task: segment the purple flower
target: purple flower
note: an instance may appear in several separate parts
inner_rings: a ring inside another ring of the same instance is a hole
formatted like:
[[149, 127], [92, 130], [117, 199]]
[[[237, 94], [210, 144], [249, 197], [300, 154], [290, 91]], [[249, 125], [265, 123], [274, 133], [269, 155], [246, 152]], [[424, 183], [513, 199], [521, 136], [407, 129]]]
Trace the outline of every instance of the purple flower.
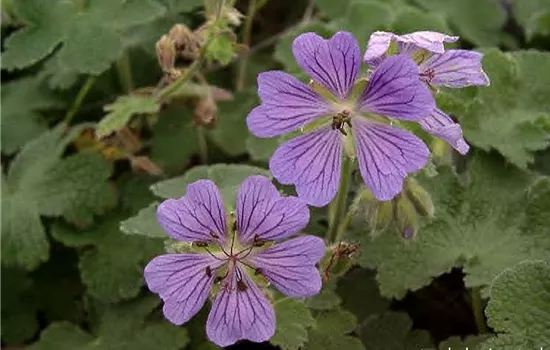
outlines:
[[338, 190], [343, 152], [356, 156], [363, 179], [378, 200], [389, 200], [401, 191], [404, 178], [410, 173], [419, 170], [427, 162], [429, 151], [422, 141], [408, 132], [391, 127], [388, 117], [404, 120], [418, 121], [433, 111], [435, 102], [427, 86], [420, 81], [417, 65], [407, 55], [396, 55], [385, 60], [372, 72], [367, 85], [364, 79], [357, 80], [361, 61], [360, 49], [354, 37], [347, 32], [338, 32], [330, 39], [326, 40], [313, 33], [306, 33], [296, 38], [293, 43], [293, 53], [298, 63], [314, 81], [309, 86], [282, 71], [272, 71], [261, 73], [258, 78], [258, 91], [262, 104], [251, 111], [246, 121], [252, 133], [259, 137], [272, 137], [306, 128], [308, 132], [281, 145], [275, 152], [270, 161], [270, 169], [275, 178], [283, 184], [295, 184], [298, 195], [313, 206], [323, 206], [330, 202]]
[[[365, 62], [373, 67], [378, 66], [388, 55], [388, 50], [403, 54], [407, 54], [418, 63], [421, 80], [430, 86], [442, 86], [456, 88], [474, 85], [480, 85], [485, 86], [489, 85], [489, 80], [482, 68], [481, 62], [483, 55], [475, 51], [463, 50], [444, 50], [444, 43], [457, 41], [458, 37], [445, 35], [441, 33], [426, 31], [421, 31], [400, 36], [389, 32], [376, 32], [371, 35], [364, 58]], [[451, 118], [439, 109], [435, 109], [432, 113], [418, 123], [429, 133], [446, 141], [461, 154], [466, 154], [470, 148], [462, 136], [462, 131], [459, 124], [455, 123]]]
[[211, 290], [217, 291], [207, 322], [206, 328], [208, 339], [220, 346], [228, 346], [243, 338], [256, 342], [268, 341], [275, 333], [275, 316], [273, 308], [257, 283], [267, 280], [283, 293], [291, 297], [307, 297], [317, 294], [321, 287], [321, 277], [315, 265], [324, 256], [325, 246], [323, 239], [313, 236], [302, 236], [279, 243], [275, 243], [295, 234], [305, 227], [309, 220], [309, 210], [303, 201], [295, 197], [281, 197], [271, 182], [263, 176], [251, 176], [242, 183], [238, 192], [236, 207], [236, 220], [225, 211], [218, 188], [210, 180], [201, 180], [189, 185], [185, 197], [166, 200], [158, 207], [157, 216], [160, 223], [169, 236], [179, 241], [192, 242], [202, 253], [165, 254], [154, 258], [145, 268], [144, 276], [150, 290], [158, 294], [164, 301], [163, 311], [166, 318], [176, 325], [184, 324], [201, 309]]

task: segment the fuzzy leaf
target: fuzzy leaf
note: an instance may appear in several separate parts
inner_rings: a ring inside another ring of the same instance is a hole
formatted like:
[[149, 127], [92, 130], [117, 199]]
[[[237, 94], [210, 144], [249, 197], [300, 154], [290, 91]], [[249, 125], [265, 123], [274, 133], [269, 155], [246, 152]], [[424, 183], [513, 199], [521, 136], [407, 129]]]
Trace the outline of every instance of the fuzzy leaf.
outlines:
[[335, 350], [360, 350], [364, 348], [359, 339], [345, 334], [354, 330], [356, 326], [357, 320], [351, 313], [339, 309], [322, 313], [316, 318], [317, 326], [309, 332], [309, 341], [304, 348], [304, 350], [314, 350], [318, 349]]
[[17, 345], [23, 343], [34, 336], [39, 328], [38, 320], [36, 315], [37, 309], [32, 280], [22, 271], [13, 269], [8, 269], [2, 268], [2, 307], [1, 311], [2, 321], [2, 343]]
[[2, 126], [1, 131], [1, 149], [3, 154], [12, 154], [29, 141], [43, 133], [47, 128], [47, 122], [40, 116], [39, 111], [50, 109], [59, 106], [59, 102], [41, 83], [39, 79], [32, 77], [22, 78], [2, 85], [1, 93], [2, 105], [1, 122]]
[[296, 350], [303, 346], [308, 339], [308, 329], [315, 326], [315, 320], [303, 302], [293, 299], [285, 298], [275, 302], [274, 307], [276, 315], [277, 327], [275, 335], [270, 340], [271, 343], [282, 348], [284, 350]]
[[392, 31], [396, 33], [403, 34], [419, 31], [429, 30], [436, 31], [452, 35], [453, 33], [449, 28], [446, 20], [440, 13], [428, 12], [412, 7], [407, 7], [407, 8], [399, 12], [395, 18], [391, 26]]
[[147, 207], [140, 210], [138, 214], [125, 220], [120, 223], [120, 230], [125, 233], [131, 235], [140, 235], [155, 238], [167, 238], [167, 235], [158, 222], [156, 215], [157, 203], [153, 203]]
[[335, 288], [335, 283], [333, 279], [327, 283], [324, 284], [319, 294], [311, 297], [306, 300], [306, 304], [308, 308], [316, 310], [330, 310], [335, 308], [340, 305], [342, 301], [338, 294], [336, 293]]
[[536, 349], [543, 348], [550, 343], [550, 265], [543, 261], [525, 261], [513, 267], [504, 271], [495, 278], [491, 287], [491, 297], [485, 311], [489, 324], [497, 333], [497, 337], [489, 340], [481, 345], [480, 349], [490, 348], [499, 349]]
[[[386, 232], [375, 238], [368, 238], [365, 232], [359, 263], [366, 267], [377, 268], [377, 277], [382, 295], [400, 298], [409, 290], [416, 290], [429, 283], [431, 279], [457, 267], [464, 268], [466, 287], [487, 287], [495, 276], [504, 269], [526, 259], [550, 259], [550, 237], [543, 227], [548, 221], [548, 214], [540, 210], [547, 205], [550, 194], [550, 181], [538, 182], [538, 195], [527, 191], [532, 180], [531, 176], [486, 156], [477, 155], [470, 166], [467, 184], [461, 184], [451, 170], [441, 169], [439, 175], [431, 179], [424, 179], [421, 184], [431, 195], [436, 208], [434, 219], [424, 221], [415, 240], [404, 241], [400, 236]], [[487, 296], [488, 290], [482, 289]]]
[[349, 5], [345, 16], [336, 21], [341, 28], [354, 34], [361, 47], [367, 43], [372, 32], [379, 30], [389, 30], [392, 22], [395, 16], [395, 8], [392, 9], [391, 5], [389, 4], [374, 0], [368, 0], [353, 2]]
[[236, 192], [241, 183], [249, 176], [254, 175], [263, 175], [271, 179], [270, 173], [267, 170], [249, 165], [231, 164], [217, 164], [210, 166], [199, 166], [193, 168], [182, 176], [156, 183], [151, 188], [154, 193], [160, 197], [165, 198], [178, 198], [184, 196], [186, 192], [187, 185], [200, 179], [209, 179], [216, 183], [219, 188], [225, 204], [231, 207], [235, 205]]
[[153, 96], [145, 95], [129, 95], [120, 97], [113, 103], [105, 106], [103, 110], [109, 112], [98, 124], [96, 131], [96, 136], [100, 138], [104, 137], [114, 132], [119, 130], [128, 124], [132, 116], [140, 114], [152, 114], [157, 113], [160, 107], [157, 101]]
[[94, 214], [100, 213], [116, 204], [116, 196], [113, 188], [107, 182], [112, 170], [110, 164], [94, 153], [82, 153], [63, 159], [59, 158], [71, 136], [63, 136], [64, 128], [60, 125], [28, 143], [11, 163], [7, 180], [2, 179], [2, 259], [4, 263], [22, 266], [28, 269], [33, 269], [41, 262], [48, 258], [49, 246], [39, 215], [54, 216], [63, 216], [68, 220], [84, 225], [92, 223]]
[[500, 41], [501, 29], [505, 23], [506, 17], [505, 10], [500, 5], [498, 1], [488, 0], [463, 0], [459, 1], [451, 0], [416, 0], [425, 10], [431, 13], [439, 13], [447, 18], [448, 21], [457, 28], [458, 32], [463, 39], [471, 42], [479, 46], [496, 46]]
[[[357, 268], [347, 274], [339, 280], [337, 288], [338, 295], [342, 298], [342, 307], [351, 312], [356, 316], [359, 322], [363, 321], [366, 317], [375, 314], [381, 313], [389, 307], [389, 301], [381, 296], [379, 290], [378, 286], [374, 278], [375, 274], [371, 271], [363, 269]], [[365, 303], [366, 299], [370, 302]]]
[[279, 138], [273, 138], [267, 139], [255, 137], [253, 134], [249, 134], [246, 141], [246, 147], [248, 152], [253, 160], [267, 162], [269, 160], [280, 143]]
[[232, 101], [226, 101], [218, 102], [219, 114], [217, 125], [209, 134], [210, 138], [224, 151], [230, 155], [237, 155], [246, 153], [246, 140], [249, 133], [246, 123], [246, 116], [257, 103], [256, 91], [255, 93], [247, 92], [239, 93], [235, 95]]
[[150, 22], [164, 13], [164, 7], [151, 0], [114, 0], [97, 0], [88, 2], [81, 6], [69, 1], [57, 0], [31, 0], [16, 2], [15, 9], [20, 20], [26, 24], [23, 28], [17, 31], [6, 40], [5, 51], [2, 56], [2, 67], [6, 69], [21, 69], [29, 66], [41, 60], [53, 52], [56, 47], [62, 45], [57, 54], [59, 58], [59, 64], [71, 71], [97, 75], [109, 68], [110, 64], [120, 56], [124, 49], [123, 33], [126, 29], [139, 24]]
[[87, 333], [77, 326], [67, 322], [52, 323], [42, 333], [39, 340], [31, 346], [28, 350], [84, 350], [99, 349], [136, 350], [152, 350], [156, 349], [171, 350], [177, 350], [183, 348], [189, 341], [186, 329], [173, 326], [166, 321], [158, 321], [148, 317], [158, 304], [158, 299], [145, 298], [125, 303], [111, 306], [101, 315], [99, 327], [94, 334]]
[[546, 97], [549, 91], [547, 82], [550, 78], [550, 54], [533, 51], [523, 51], [507, 54], [494, 50], [487, 52], [483, 62], [483, 66], [491, 80], [491, 86], [479, 89], [476, 99], [468, 107], [464, 116], [461, 120], [465, 135], [468, 140], [477, 146], [487, 150], [492, 148], [496, 149], [517, 166], [524, 168], [533, 161], [533, 151], [544, 149], [550, 145], [550, 132], [544, 128], [544, 123], [550, 123], [550, 102]]
[[84, 246], [91, 246], [95, 248], [83, 251], [79, 265], [83, 282], [87, 285], [89, 294], [104, 302], [113, 302], [134, 297], [138, 294], [143, 284], [143, 267], [146, 262], [155, 255], [162, 252], [162, 241], [154, 240], [144, 237], [126, 235], [120, 232], [119, 223], [121, 216], [117, 215], [108, 218], [88, 230], [80, 231], [68, 226], [57, 223], [52, 229], [54, 237], [66, 245], [75, 247]]
[[547, 20], [550, 16], [550, 1], [546, 0], [513, 0], [512, 3], [512, 9], [515, 18], [524, 29], [528, 39], [532, 39], [537, 34], [546, 35], [550, 34], [550, 21]]
[[388, 311], [381, 315], [372, 315], [359, 325], [357, 331], [360, 338], [368, 350], [411, 350], [432, 348], [433, 344], [427, 331], [416, 330], [411, 332], [412, 326], [412, 321], [407, 314]]
[[192, 121], [192, 117], [189, 110], [184, 108], [173, 107], [164, 112], [160, 113], [158, 121], [154, 128], [154, 133], [152, 143], [151, 158], [157, 164], [168, 174], [180, 173], [185, 169], [193, 155], [199, 152], [197, 133], [196, 127]]

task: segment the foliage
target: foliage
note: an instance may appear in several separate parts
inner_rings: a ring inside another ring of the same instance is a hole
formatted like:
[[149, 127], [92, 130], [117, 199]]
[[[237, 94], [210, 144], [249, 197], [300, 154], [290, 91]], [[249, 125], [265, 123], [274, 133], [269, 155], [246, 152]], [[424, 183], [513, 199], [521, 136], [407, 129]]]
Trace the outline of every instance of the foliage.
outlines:
[[[550, 344], [550, 265], [550, 52], [550, 2], [546, 0], [301, 0], [297, 1], [169, 0], [10, 0], [2, 2], [1, 228], [2, 298], [2, 347], [38, 350], [61, 349], [217, 349], [206, 337], [204, 326], [210, 303], [190, 322], [178, 327], [163, 319], [161, 300], [146, 289], [142, 268], [151, 258], [175, 247], [156, 219], [156, 208], [164, 199], [183, 197], [189, 184], [201, 178], [216, 182], [228, 210], [234, 208], [237, 188], [247, 176], [259, 174], [272, 178], [267, 166], [274, 150], [295, 134], [266, 139], [256, 138], [247, 128], [246, 117], [258, 103], [257, 73], [280, 68], [308, 84], [309, 78], [293, 59], [292, 42], [298, 34], [313, 31], [325, 38], [341, 30], [353, 32], [363, 51], [373, 31], [404, 33], [429, 29], [461, 37], [446, 47], [484, 52], [483, 68], [491, 80], [491, 86], [437, 91], [437, 105], [459, 121], [471, 150], [464, 158], [408, 122], [400, 124], [420, 135], [433, 152], [429, 167], [411, 176], [432, 197], [434, 216], [420, 218], [417, 236], [407, 240], [395, 231], [393, 222], [373, 233], [371, 220], [382, 212], [364, 213], [359, 200], [363, 189], [359, 174], [354, 172], [349, 188], [344, 230], [337, 235], [358, 250], [340, 257], [337, 242], [330, 241], [320, 268], [324, 284], [319, 294], [306, 299], [291, 299], [265, 288], [276, 312], [277, 330], [269, 344], [238, 343], [234, 348], [327, 349], [500, 349], [539, 348]], [[304, 232], [326, 238], [332, 209], [310, 207], [310, 221]], [[327, 262], [336, 263], [346, 260], [345, 272], [333, 276]], [[294, 188], [275, 183], [282, 194], [295, 195]]]

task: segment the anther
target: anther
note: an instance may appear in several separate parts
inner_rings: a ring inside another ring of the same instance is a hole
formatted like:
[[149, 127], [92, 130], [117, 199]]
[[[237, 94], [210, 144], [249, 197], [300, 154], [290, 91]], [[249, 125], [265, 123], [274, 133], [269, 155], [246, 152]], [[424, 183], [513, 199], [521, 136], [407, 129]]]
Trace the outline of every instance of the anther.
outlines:
[[200, 248], [206, 247], [209, 245], [207, 244], [209, 243], [200, 241], [195, 243], [197, 246], [198, 247], [202, 247]]
[[237, 290], [241, 292], [247, 291], [248, 287], [242, 280], [238, 280], [237, 283]]
[[211, 266], [206, 266], [206, 274], [208, 277], [212, 277], [212, 271], [210, 267]]

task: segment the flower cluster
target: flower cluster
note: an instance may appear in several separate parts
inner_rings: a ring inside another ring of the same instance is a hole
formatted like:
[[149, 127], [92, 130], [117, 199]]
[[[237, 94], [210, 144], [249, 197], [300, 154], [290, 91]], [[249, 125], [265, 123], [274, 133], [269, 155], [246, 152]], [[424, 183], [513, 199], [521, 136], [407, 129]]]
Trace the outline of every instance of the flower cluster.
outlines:
[[446, 141], [460, 153], [465, 154], [469, 147], [464, 140], [460, 126], [436, 106], [433, 95], [437, 86], [454, 87], [490, 84], [481, 67], [482, 54], [464, 50], [444, 50], [444, 42], [454, 42], [459, 38], [433, 32], [418, 32], [400, 36], [392, 33], [377, 32], [372, 35], [363, 59], [370, 69], [361, 77], [362, 58], [358, 43], [350, 33], [338, 32], [329, 40], [312, 33], [302, 34], [294, 40], [292, 49], [297, 62], [311, 78], [309, 85], [281, 71], [264, 72], [258, 76], [258, 92], [262, 103], [247, 116], [248, 127], [257, 137], [273, 137], [300, 130], [301, 134], [281, 145], [274, 153], [269, 164], [272, 174], [281, 184], [294, 184], [299, 197], [282, 197], [271, 182], [263, 176], [252, 176], [245, 180], [238, 191], [235, 212], [226, 210], [217, 186], [209, 180], [200, 180], [188, 186], [185, 197], [164, 201], [157, 210], [158, 221], [171, 238], [190, 243], [189, 251], [158, 256], [145, 267], [145, 277], [148, 287], [163, 299], [165, 318], [178, 325], [185, 323], [199, 311], [210, 295], [213, 303], [205, 330], [210, 340], [223, 347], [242, 339], [258, 342], [269, 340], [275, 332], [275, 317], [266, 286], [270, 284], [289, 297], [307, 297], [317, 294], [321, 287], [321, 278], [317, 266], [326, 251], [325, 243], [321, 238], [306, 235], [290, 239], [307, 225], [310, 216], [307, 205], [322, 206], [328, 204], [338, 192], [344, 156], [356, 160], [365, 183], [376, 200], [387, 201], [399, 194], [408, 175], [422, 168], [428, 161], [429, 149], [418, 137], [395, 126], [393, 120], [416, 121], [425, 131]]
[[468, 150], [460, 126], [436, 107], [432, 92], [435, 86], [460, 87], [471, 85], [488, 85], [489, 81], [481, 67], [481, 54], [473, 51], [444, 49], [443, 42], [453, 42], [459, 38], [433, 32], [418, 32], [400, 36], [392, 33], [374, 32], [370, 39], [363, 59], [373, 71], [368, 77], [360, 78], [361, 54], [358, 43], [350, 33], [338, 32], [328, 41], [313, 33], [302, 34], [294, 40], [292, 49], [296, 61], [311, 78], [309, 86], [281, 71], [271, 71], [260, 74], [258, 78], [258, 92], [262, 103], [248, 115], [247, 124], [252, 133], [259, 137], [272, 137], [299, 130], [305, 133], [279, 146], [270, 160], [270, 170], [277, 180], [284, 184], [295, 184], [298, 195], [311, 205], [322, 206], [328, 204], [337, 193], [344, 153], [357, 160], [361, 174], [367, 186], [378, 200], [385, 201], [395, 197], [402, 189], [404, 180], [409, 173], [417, 171], [425, 165], [429, 156], [429, 149], [419, 138], [408, 132], [392, 126], [392, 119], [418, 122], [424, 130], [446, 141], [464, 155]]

